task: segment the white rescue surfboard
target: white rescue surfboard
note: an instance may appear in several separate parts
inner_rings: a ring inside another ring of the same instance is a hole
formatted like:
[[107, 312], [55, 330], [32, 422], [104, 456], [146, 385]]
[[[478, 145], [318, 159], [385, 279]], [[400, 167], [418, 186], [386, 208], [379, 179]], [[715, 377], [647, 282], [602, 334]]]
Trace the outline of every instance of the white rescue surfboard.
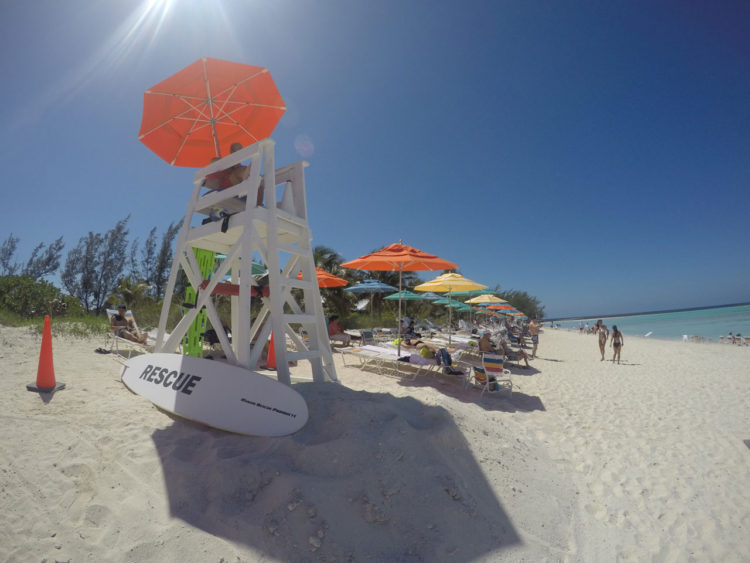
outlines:
[[130, 390], [150, 400], [156, 405], [169, 412], [219, 429], [242, 434], [262, 436], [282, 436], [291, 434], [302, 428], [308, 420], [308, 409], [304, 398], [290, 387], [255, 372], [226, 363], [175, 354], [156, 353], [136, 356], [127, 361], [120, 378]]

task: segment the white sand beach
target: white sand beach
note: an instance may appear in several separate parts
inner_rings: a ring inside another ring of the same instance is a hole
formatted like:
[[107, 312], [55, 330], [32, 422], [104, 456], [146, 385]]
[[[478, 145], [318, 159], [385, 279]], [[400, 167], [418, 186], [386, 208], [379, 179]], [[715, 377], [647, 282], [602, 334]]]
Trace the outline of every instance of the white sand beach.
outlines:
[[[665, 342], [626, 337], [622, 365], [601, 362], [595, 337], [548, 329], [541, 337], [539, 353], [530, 370], [514, 369], [515, 392], [511, 400], [464, 389], [448, 376], [423, 376], [413, 381], [344, 367], [336, 354], [340, 385], [295, 384], [309, 404], [310, 421], [299, 433], [279, 439], [242, 437], [171, 417], [121, 385], [119, 364], [110, 356], [93, 353], [100, 340], [53, 339], [56, 380], [67, 385], [48, 401], [25, 388], [36, 379], [41, 338], [24, 329], [0, 327], [0, 455], [3, 460], [0, 476], [0, 561], [592, 561], [750, 561], [750, 446], [750, 359], [750, 347]], [[308, 367], [301, 363], [292, 374], [301, 375]]]

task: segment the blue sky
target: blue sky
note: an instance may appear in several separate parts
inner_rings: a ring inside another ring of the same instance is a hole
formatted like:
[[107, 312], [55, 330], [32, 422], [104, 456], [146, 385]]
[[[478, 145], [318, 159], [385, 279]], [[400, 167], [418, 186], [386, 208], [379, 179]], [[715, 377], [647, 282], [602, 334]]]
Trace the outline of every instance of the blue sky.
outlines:
[[192, 189], [192, 169], [170, 167], [137, 140], [144, 90], [205, 55], [269, 68], [288, 108], [274, 133], [278, 166], [306, 158], [308, 207], [314, 243], [331, 246], [349, 260], [398, 240], [456, 262], [465, 276], [488, 285], [526, 291], [543, 301], [548, 317], [629, 312], [750, 301], [750, 4], [743, 2], [547, 2], [386, 0], [272, 1], [173, 0], [169, 2], [32, 0], [3, 3], [0, 163], [6, 175], [6, 206], [0, 240], [12, 233], [21, 239], [16, 258], [24, 262], [36, 244], [64, 236], [66, 254], [88, 231], [104, 232], [129, 213], [131, 235], [141, 237], [182, 217]]

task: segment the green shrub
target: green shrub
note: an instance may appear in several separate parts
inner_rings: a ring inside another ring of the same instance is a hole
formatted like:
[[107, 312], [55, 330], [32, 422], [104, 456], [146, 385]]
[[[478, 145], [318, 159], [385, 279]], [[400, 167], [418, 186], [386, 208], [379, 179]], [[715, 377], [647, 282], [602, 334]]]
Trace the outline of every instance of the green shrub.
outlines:
[[46, 316], [44, 315], [57, 316], [66, 314], [69, 308], [73, 308], [76, 300], [62, 294], [60, 290], [51, 284], [43, 280], [37, 280], [28, 276], [2, 276], [0, 280], [0, 309], [26, 319]]

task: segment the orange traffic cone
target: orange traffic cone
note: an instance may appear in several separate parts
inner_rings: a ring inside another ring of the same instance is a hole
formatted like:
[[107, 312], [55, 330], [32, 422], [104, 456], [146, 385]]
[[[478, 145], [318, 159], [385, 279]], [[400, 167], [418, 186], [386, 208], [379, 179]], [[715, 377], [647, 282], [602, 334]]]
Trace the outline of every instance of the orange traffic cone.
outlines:
[[275, 354], [275, 350], [273, 332], [271, 332], [271, 336], [270, 338], [266, 364], [267, 369], [277, 369]]
[[50, 317], [46, 315], [44, 323], [43, 333], [36, 384], [27, 384], [27, 390], [47, 393], [51, 393], [64, 388], [65, 383], [55, 383], [55, 378], [53, 362], [52, 345], [51, 328]]

